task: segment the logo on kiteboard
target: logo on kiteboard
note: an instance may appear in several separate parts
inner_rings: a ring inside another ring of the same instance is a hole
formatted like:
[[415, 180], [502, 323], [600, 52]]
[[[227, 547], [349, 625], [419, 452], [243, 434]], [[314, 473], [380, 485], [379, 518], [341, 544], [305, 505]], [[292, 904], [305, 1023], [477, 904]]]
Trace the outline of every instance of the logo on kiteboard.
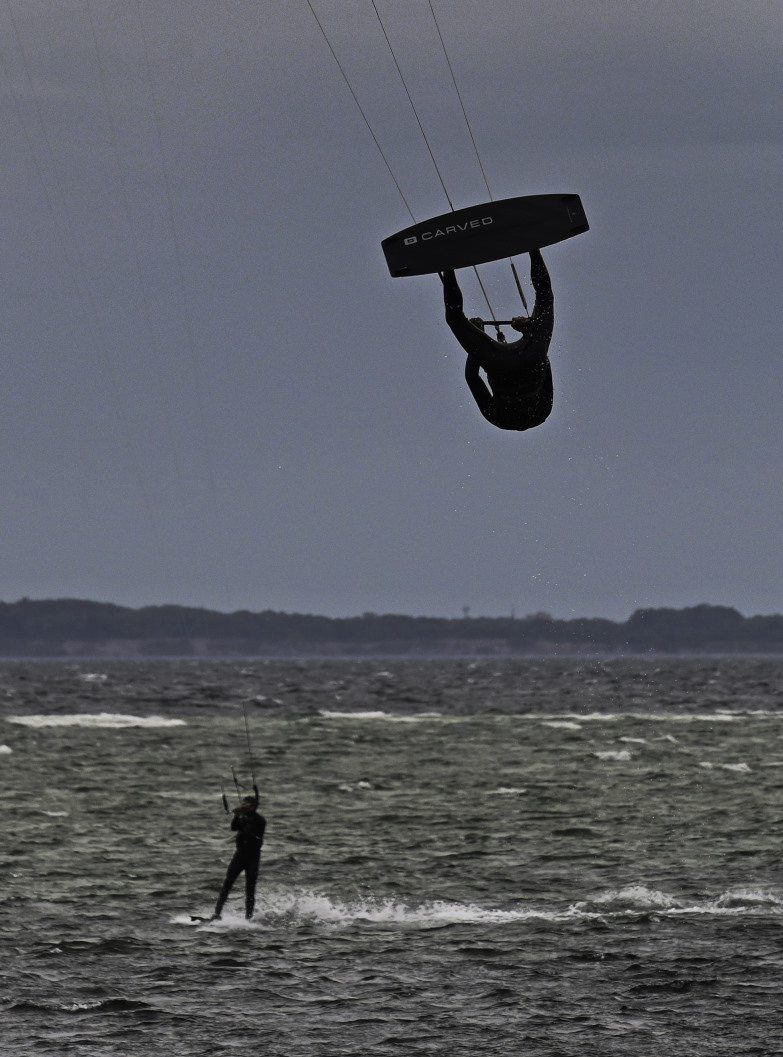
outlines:
[[463, 234], [469, 230], [491, 225], [493, 222], [493, 217], [483, 217], [483, 218], [471, 220], [461, 224], [448, 225], [443, 228], [438, 228], [434, 230], [424, 232], [419, 235], [409, 236], [404, 239], [404, 245], [407, 246], [413, 245], [420, 241], [428, 241], [436, 238], [449, 236], [459, 234]]

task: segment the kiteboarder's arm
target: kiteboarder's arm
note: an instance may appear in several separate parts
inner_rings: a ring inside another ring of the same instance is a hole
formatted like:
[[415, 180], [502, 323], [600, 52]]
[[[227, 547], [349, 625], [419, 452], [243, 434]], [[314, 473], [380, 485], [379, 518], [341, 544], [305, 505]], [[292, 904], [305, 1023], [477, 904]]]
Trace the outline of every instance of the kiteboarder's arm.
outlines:
[[554, 299], [550, 277], [542, 257], [538, 249], [529, 252], [531, 263], [531, 279], [535, 292], [535, 306], [523, 330], [523, 340], [527, 352], [535, 352], [540, 357], [545, 356], [552, 338], [554, 323]]
[[449, 327], [459, 343], [469, 356], [481, 355], [497, 344], [484, 330], [485, 323], [479, 316], [469, 320], [464, 314], [462, 294], [453, 271], [439, 272], [444, 288], [445, 318]]
[[548, 308], [553, 311], [553, 293], [550, 276], [540, 251], [537, 249], [529, 251], [531, 266], [530, 275], [536, 298], [534, 314], [540, 314], [540, 309]]
[[475, 337], [475, 332], [483, 334], [484, 321], [477, 317], [468, 320], [464, 313], [463, 302], [463, 296], [454, 271], [438, 272], [443, 284], [446, 320], [452, 330], [460, 341], [460, 332]]

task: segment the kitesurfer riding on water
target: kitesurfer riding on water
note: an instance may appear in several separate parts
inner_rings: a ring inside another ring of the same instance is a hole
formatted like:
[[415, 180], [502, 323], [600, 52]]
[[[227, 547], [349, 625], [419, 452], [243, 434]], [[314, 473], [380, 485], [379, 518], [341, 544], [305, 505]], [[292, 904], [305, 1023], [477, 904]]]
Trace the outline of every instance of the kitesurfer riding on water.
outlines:
[[231, 830], [236, 832], [236, 851], [229, 865], [224, 883], [215, 906], [214, 919], [219, 919], [232, 887], [241, 872], [245, 871], [245, 915], [247, 919], [252, 918], [255, 905], [255, 891], [259, 867], [260, 856], [267, 820], [257, 812], [258, 800], [257, 795], [245, 797], [240, 806], [234, 809], [231, 824]]
[[[523, 335], [518, 341], [507, 343], [499, 331], [499, 341], [484, 332], [484, 321], [478, 318], [469, 320], [463, 312], [463, 298], [454, 271], [439, 272], [443, 284], [447, 323], [468, 356], [465, 368], [465, 378], [482, 415], [497, 428], [523, 431], [539, 425], [549, 416], [553, 405], [553, 384], [548, 352], [554, 325], [554, 301], [550, 278], [539, 249], [529, 251], [531, 262], [531, 279], [536, 295], [534, 310], [530, 317], [515, 317], [510, 324]], [[478, 372], [485, 370], [489, 387], [485, 383]]]

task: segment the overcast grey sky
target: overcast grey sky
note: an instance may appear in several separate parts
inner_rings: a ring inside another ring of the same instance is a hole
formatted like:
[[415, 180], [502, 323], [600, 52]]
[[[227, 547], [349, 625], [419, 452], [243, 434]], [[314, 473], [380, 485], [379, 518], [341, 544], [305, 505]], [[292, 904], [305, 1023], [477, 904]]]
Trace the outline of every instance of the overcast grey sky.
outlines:
[[[305, 0], [0, 0], [0, 90], [2, 97], [2, 354], [0, 598], [84, 597], [132, 605], [163, 603], [348, 615], [367, 611], [443, 615], [548, 612], [625, 619], [636, 607], [730, 603], [746, 614], [782, 611], [783, 468], [781, 310], [783, 7], [778, 0], [623, 0], [433, 0], [494, 197], [562, 191], [580, 193], [592, 231], [544, 252], [555, 285], [554, 412], [542, 427], [523, 434], [499, 432], [482, 419], [462, 380], [464, 356], [445, 325], [438, 277], [389, 278], [380, 241], [411, 221]], [[312, 0], [417, 220], [448, 208], [369, 0]], [[487, 195], [426, 0], [376, 0], [455, 206], [485, 201]], [[481, 269], [496, 310], [513, 315], [520, 309], [507, 263]], [[486, 312], [471, 273], [463, 272], [468, 314]]]

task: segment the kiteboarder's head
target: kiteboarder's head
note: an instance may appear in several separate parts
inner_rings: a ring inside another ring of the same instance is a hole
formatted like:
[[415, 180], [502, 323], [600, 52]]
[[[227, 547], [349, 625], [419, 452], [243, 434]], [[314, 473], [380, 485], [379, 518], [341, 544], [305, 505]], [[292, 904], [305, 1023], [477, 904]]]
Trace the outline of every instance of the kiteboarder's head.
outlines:
[[258, 800], [253, 796], [248, 796], [243, 799], [242, 804], [243, 808], [247, 810], [255, 810], [258, 806]]

